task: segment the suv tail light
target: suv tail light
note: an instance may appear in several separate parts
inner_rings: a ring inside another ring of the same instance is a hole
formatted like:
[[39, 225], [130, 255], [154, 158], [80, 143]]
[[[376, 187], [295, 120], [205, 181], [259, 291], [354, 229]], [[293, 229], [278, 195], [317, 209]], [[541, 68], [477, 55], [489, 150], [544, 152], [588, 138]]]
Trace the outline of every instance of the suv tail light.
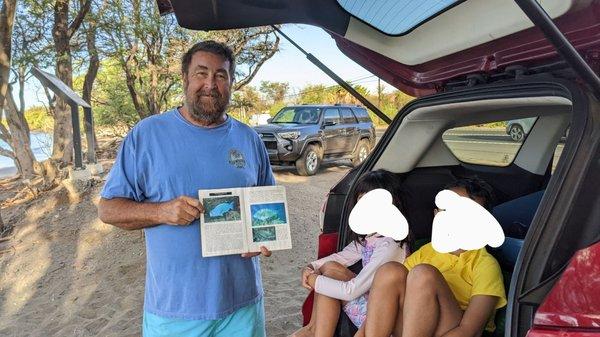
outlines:
[[591, 246], [578, 251], [571, 259], [567, 267], [542, 304], [538, 309], [534, 317], [533, 328], [528, 332], [527, 337], [549, 337], [568, 336], [579, 337], [600, 335], [600, 295], [598, 291], [600, 284], [600, 241]]

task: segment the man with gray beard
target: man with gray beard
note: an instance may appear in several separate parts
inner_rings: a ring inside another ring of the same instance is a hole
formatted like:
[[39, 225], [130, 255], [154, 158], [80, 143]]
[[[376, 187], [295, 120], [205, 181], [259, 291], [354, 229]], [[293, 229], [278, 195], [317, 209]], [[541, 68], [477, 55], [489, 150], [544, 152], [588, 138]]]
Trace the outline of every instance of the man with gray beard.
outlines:
[[127, 230], [143, 229], [145, 233], [147, 262], [143, 322], [143, 336], [265, 336], [262, 282], [258, 255], [271, 255], [265, 247], [261, 247], [261, 252], [205, 258], [201, 254], [199, 215], [205, 210], [197, 197], [198, 190], [271, 185], [275, 183], [266, 150], [258, 135], [250, 128], [227, 115], [235, 69], [235, 61], [231, 49], [214, 41], [204, 41], [194, 45], [183, 55], [181, 66], [185, 98], [184, 105], [140, 121], [125, 138], [102, 192], [98, 209], [100, 220]]

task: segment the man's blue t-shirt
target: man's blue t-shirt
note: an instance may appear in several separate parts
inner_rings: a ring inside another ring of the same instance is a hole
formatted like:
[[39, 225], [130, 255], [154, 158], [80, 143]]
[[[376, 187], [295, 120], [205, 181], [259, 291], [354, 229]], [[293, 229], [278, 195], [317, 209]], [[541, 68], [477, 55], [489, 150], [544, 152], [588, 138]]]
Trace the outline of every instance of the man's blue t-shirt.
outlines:
[[[184, 195], [198, 199], [198, 190], [224, 188], [271, 185], [275, 183], [265, 147], [256, 133], [252, 129], [230, 117], [222, 124], [213, 128], [204, 128], [193, 125], [184, 118], [177, 109], [147, 118], [138, 123], [125, 138], [101, 194], [104, 199], [127, 198], [140, 202], [163, 202]], [[259, 258], [246, 258], [236, 255], [202, 258], [199, 221], [194, 221], [190, 226], [161, 225], [145, 229], [147, 263], [144, 311], [163, 317], [207, 320], [220, 319], [240, 308], [257, 302], [263, 296]]]

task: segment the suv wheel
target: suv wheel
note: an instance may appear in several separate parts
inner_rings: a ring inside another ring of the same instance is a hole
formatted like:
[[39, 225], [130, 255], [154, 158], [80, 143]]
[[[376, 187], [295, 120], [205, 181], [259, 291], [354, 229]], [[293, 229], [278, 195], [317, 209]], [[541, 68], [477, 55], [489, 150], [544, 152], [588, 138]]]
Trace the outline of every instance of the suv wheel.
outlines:
[[368, 156], [370, 152], [370, 148], [367, 140], [365, 139], [360, 140], [360, 141], [351, 161], [353, 166], [356, 167], [363, 163], [366, 159]]
[[321, 151], [319, 146], [313, 145], [309, 145], [305, 150], [301, 156], [295, 163], [298, 174], [303, 176], [307, 176], [314, 175], [318, 170], [321, 163]]
[[513, 141], [520, 141], [523, 139], [524, 135], [524, 131], [522, 127], [518, 124], [514, 124], [510, 127], [509, 134], [510, 136]]

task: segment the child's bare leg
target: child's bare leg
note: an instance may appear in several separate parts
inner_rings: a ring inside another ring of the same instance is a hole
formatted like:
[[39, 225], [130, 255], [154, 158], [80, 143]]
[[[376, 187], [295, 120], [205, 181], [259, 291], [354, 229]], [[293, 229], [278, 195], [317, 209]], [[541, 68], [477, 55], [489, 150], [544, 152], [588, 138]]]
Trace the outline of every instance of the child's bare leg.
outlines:
[[368, 337], [389, 337], [394, 332], [394, 337], [400, 337], [401, 333], [397, 335], [396, 331], [401, 331], [402, 327], [402, 320], [400, 319], [402, 315], [402, 307], [404, 299], [406, 277], [408, 273], [407, 269], [401, 264], [397, 262], [389, 262], [379, 267], [375, 275], [369, 294], [369, 298], [367, 306], [367, 317], [363, 325], [364, 329], [364, 335]]
[[[338, 321], [342, 303], [340, 300], [319, 294], [315, 294], [316, 304], [315, 311], [313, 311], [313, 317], [315, 317], [315, 337], [333, 336]], [[320, 267], [320, 273], [324, 276], [343, 281], [348, 281], [355, 277], [355, 274], [339, 263], [335, 262], [329, 262]]]
[[435, 337], [440, 336], [459, 325], [463, 314], [451, 290], [442, 275], [435, 267], [425, 264], [417, 266], [410, 271], [407, 277], [406, 286], [406, 294], [404, 304], [403, 318], [404, 324], [402, 332], [402, 337]]
[[316, 298], [317, 294], [315, 292], [313, 299], [313, 303], [311, 313], [311, 317], [307, 325], [302, 327], [290, 335], [289, 337], [314, 337], [315, 315], [315, 311], [317, 299]]
[[[329, 336], [333, 335], [339, 316], [341, 305], [339, 300], [315, 293], [314, 298], [311, 318], [308, 324], [295, 332], [290, 336], [295, 337]], [[331, 261], [324, 264], [319, 270], [322, 275], [328, 277], [338, 280], [347, 281], [355, 277], [355, 274], [339, 263]], [[333, 323], [333, 330], [330, 328]]]
[[341, 301], [321, 294], [315, 294], [316, 308], [312, 315], [315, 315], [314, 336], [317, 337], [329, 337], [333, 336], [338, 320], [341, 308]]

